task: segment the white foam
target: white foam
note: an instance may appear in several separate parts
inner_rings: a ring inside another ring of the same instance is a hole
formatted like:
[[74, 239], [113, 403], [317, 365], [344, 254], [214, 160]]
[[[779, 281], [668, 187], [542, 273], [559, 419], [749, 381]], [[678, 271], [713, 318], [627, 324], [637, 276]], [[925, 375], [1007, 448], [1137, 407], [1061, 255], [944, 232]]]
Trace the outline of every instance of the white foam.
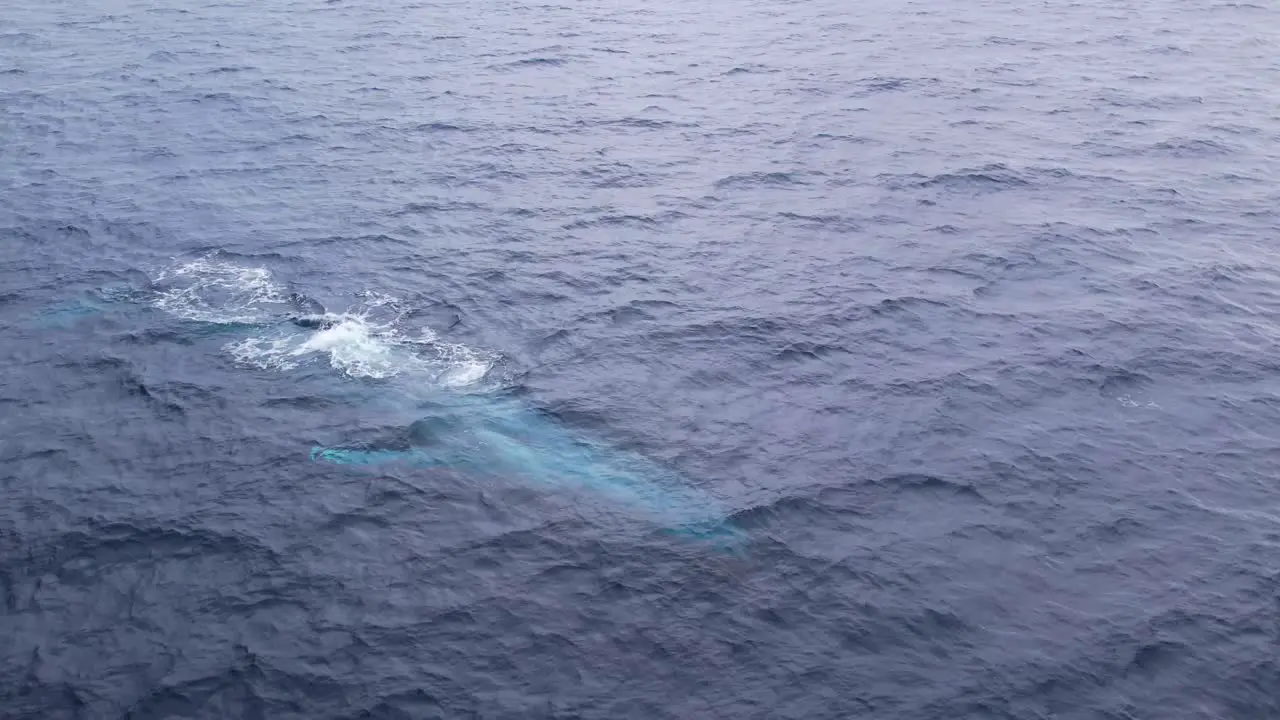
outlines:
[[322, 327], [312, 332], [295, 332], [266, 337], [256, 337], [229, 343], [225, 349], [238, 362], [264, 369], [289, 370], [311, 360], [327, 361], [330, 366], [350, 377], [381, 379], [404, 375], [417, 375], [436, 384], [457, 388], [475, 384], [483, 379], [495, 363], [492, 358], [463, 345], [441, 341], [429, 330], [413, 341], [404, 337], [392, 323], [375, 323], [362, 313], [341, 314], [320, 317]]
[[482, 382], [494, 365], [494, 357], [463, 345], [442, 341], [432, 330], [422, 329], [416, 337], [406, 337], [399, 328], [405, 311], [394, 297], [372, 291], [359, 294], [360, 304], [345, 313], [330, 313], [313, 317], [315, 329], [305, 330], [284, 321], [291, 310], [287, 291], [274, 280], [270, 271], [262, 267], [245, 267], [213, 254], [161, 270], [155, 281], [160, 288], [152, 300], [154, 306], [183, 319], [213, 323], [241, 323], [266, 325], [260, 335], [229, 342], [223, 349], [237, 363], [266, 370], [287, 371], [315, 361], [326, 362], [347, 377], [381, 379], [404, 375], [419, 377], [428, 383], [457, 389]]
[[216, 254], [202, 257], [183, 264], [172, 266], [160, 272], [155, 280], [156, 286], [165, 286], [157, 292], [152, 301], [155, 306], [177, 317], [190, 320], [213, 323], [251, 323], [264, 321], [271, 312], [270, 304], [278, 306], [288, 302], [284, 289], [275, 283], [269, 270], [261, 267], [246, 267], [221, 259]]
[[290, 370], [296, 368], [299, 362], [292, 350], [297, 346], [299, 336], [290, 335], [282, 337], [271, 338], [265, 337], [254, 337], [228, 343], [224, 349], [237, 363], [266, 370]]

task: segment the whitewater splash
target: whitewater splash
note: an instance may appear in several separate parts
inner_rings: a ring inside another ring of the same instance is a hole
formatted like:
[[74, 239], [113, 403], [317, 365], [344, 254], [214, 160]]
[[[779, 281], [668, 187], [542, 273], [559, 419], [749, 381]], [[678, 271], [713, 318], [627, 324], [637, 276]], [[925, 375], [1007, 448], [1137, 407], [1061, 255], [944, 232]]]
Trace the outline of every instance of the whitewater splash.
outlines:
[[157, 274], [149, 304], [177, 318], [231, 328], [240, 325], [254, 326], [250, 336], [228, 341], [222, 349], [237, 363], [255, 368], [288, 371], [319, 359], [347, 377], [384, 379], [409, 373], [438, 386], [456, 388], [478, 383], [486, 377], [498, 358], [492, 354], [440, 339], [430, 328], [406, 329], [402, 321], [406, 312], [396, 298], [376, 293], [363, 293], [351, 307], [340, 313], [326, 312], [320, 303], [277, 282], [268, 268], [243, 266], [213, 254], [167, 268]]
[[283, 330], [230, 342], [224, 348], [238, 363], [263, 369], [290, 370], [316, 358], [323, 358], [332, 367], [348, 377], [383, 379], [407, 374], [420, 376], [436, 385], [455, 388], [474, 384], [485, 378], [494, 365], [496, 358], [463, 345], [442, 341], [431, 329], [422, 329], [412, 335], [405, 333], [394, 323], [379, 322], [360, 312], [303, 317], [301, 325], [316, 329], [302, 332]]

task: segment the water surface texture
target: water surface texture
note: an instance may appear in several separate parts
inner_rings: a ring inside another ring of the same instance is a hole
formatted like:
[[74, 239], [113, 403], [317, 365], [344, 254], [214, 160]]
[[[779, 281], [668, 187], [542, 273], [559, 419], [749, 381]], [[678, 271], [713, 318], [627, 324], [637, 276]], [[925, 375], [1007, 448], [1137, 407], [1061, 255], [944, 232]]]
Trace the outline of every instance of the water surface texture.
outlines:
[[704, 718], [933, 720], [1262, 720], [1280, 717], [1280, 62], [1280, 6], [1203, 0], [901, 0], [524, 3], [519, 1], [0, 1], [0, 622], [0, 718]]

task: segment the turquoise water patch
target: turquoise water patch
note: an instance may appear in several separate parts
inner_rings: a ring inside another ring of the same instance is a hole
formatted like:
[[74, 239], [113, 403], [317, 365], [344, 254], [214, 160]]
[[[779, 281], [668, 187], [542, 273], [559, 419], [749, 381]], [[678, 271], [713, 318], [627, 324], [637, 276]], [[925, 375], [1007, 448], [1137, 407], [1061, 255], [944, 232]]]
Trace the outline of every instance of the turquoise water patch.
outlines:
[[86, 297], [73, 299], [42, 309], [30, 320], [30, 325], [37, 328], [64, 329], [72, 327], [90, 317], [100, 314], [104, 311], [104, 304]]

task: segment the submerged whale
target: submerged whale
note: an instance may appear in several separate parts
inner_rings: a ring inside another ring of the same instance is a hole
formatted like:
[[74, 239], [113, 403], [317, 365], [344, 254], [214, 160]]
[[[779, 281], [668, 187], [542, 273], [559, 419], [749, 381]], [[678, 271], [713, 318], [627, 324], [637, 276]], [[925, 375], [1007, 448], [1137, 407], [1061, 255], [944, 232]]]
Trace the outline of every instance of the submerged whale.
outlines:
[[375, 465], [394, 464], [455, 470], [479, 477], [490, 476], [514, 479], [545, 488], [588, 492], [627, 508], [667, 529], [687, 537], [712, 540], [721, 545], [735, 545], [743, 540], [742, 532], [728, 523], [717, 502], [676, 472], [640, 454], [617, 448], [574, 432], [550, 414], [510, 394], [462, 394], [446, 397], [441, 395], [421, 406], [424, 417], [408, 426], [408, 448], [364, 448], [314, 447], [310, 454], [312, 461], [342, 465]]
[[[287, 360], [327, 352], [334, 367], [363, 369], [378, 382], [368, 386], [377, 404], [419, 417], [404, 430], [405, 441], [390, 447], [313, 447], [308, 455], [313, 462], [348, 466], [397, 465], [456, 470], [477, 478], [504, 478], [545, 488], [587, 493], [606, 500], [683, 537], [705, 539], [725, 547], [741, 545], [745, 536], [728, 521], [716, 501], [674, 470], [648, 458], [587, 436], [507, 388], [459, 389], [488, 372], [488, 363], [443, 371], [422, 360], [422, 345], [405, 341], [393, 330], [385, 337], [374, 335], [354, 314], [330, 314], [315, 300], [276, 288], [262, 272], [213, 265], [212, 281], [193, 273], [176, 273], [191, 283], [173, 290], [149, 286], [126, 291], [96, 292], [44, 314], [44, 323], [74, 323], [116, 305], [146, 304], [170, 313], [198, 335], [230, 333], [249, 335], [249, 348], [256, 332], [280, 333], [282, 328], [295, 328], [293, 339], [284, 343], [269, 339], [265, 344]], [[436, 352], [453, 360], [466, 347], [445, 344]], [[372, 371], [369, 358], [348, 357], [357, 351], [370, 353], [376, 362]], [[223, 306], [217, 301], [224, 295], [240, 304]], [[271, 366], [287, 371], [292, 365], [282, 362]]]

